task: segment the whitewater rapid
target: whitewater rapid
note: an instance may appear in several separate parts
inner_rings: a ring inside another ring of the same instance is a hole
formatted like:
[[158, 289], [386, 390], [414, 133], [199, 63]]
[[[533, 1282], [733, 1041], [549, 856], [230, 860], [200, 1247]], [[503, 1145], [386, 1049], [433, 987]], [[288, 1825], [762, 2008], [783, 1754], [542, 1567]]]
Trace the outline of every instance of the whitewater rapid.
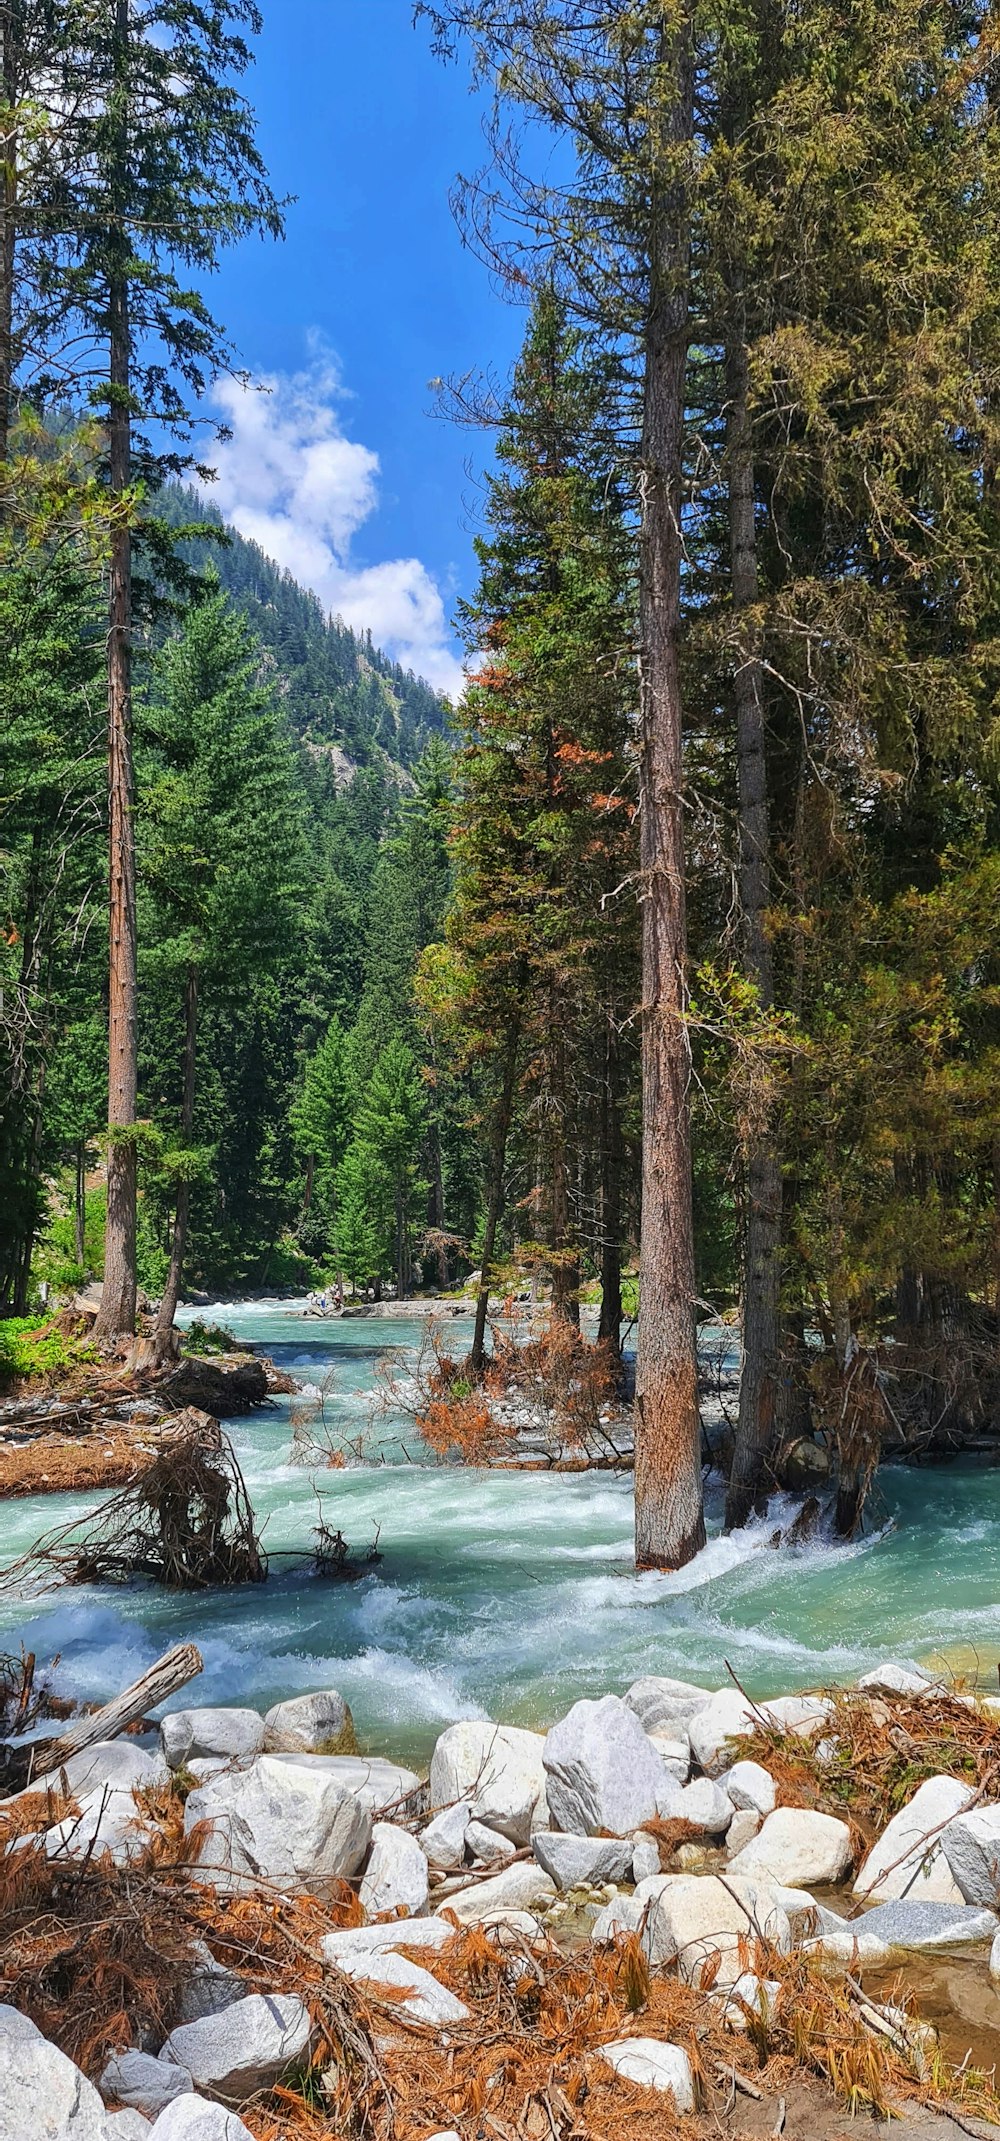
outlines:
[[[67, 1692], [93, 1700], [110, 1696], [181, 1636], [197, 1641], [205, 1660], [197, 1701], [268, 1703], [311, 1687], [336, 1686], [345, 1694], [369, 1748], [420, 1760], [448, 1720], [488, 1716], [543, 1726], [581, 1696], [622, 1690], [643, 1673], [668, 1673], [714, 1687], [727, 1679], [726, 1664], [758, 1696], [850, 1677], [886, 1655], [980, 1663], [993, 1686], [1000, 1645], [1000, 1474], [960, 1468], [882, 1474], [880, 1527], [854, 1547], [823, 1541], [776, 1553], [767, 1543], [783, 1512], [724, 1540], [719, 1494], [709, 1491], [709, 1543], [692, 1565], [675, 1575], [636, 1574], [631, 1567], [631, 1480], [608, 1474], [482, 1473], [421, 1463], [404, 1424], [370, 1418], [379, 1355], [419, 1343], [416, 1321], [304, 1321], [291, 1303], [214, 1310], [242, 1340], [262, 1346], [301, 1377], [317, 1384], [333, 1369], [327, 1420], [347, 1443], [364, 1430], [373, 1461], [318, 1473], [291, 1465], [288, 1399], [229, 1427], [273, 1562], [267, 1586], [192, 1596], [135, 1587], [63, 1591], [23, 1609], [4, 1607], [0, 1648], [22, 1641], [43, 1659], [59, 1653], [58, 1679]], [[307, 1545], [320, 1489], [326, 1515], [362, 1551], [378, 1529], [382, 1564], [354, 1585], [332, 1585], [279, 1555]], [[52, 1526], [91, 1506], [93, 1498], [60, 1495], [4, 1504], [1, 1561], [6, 1564]]]

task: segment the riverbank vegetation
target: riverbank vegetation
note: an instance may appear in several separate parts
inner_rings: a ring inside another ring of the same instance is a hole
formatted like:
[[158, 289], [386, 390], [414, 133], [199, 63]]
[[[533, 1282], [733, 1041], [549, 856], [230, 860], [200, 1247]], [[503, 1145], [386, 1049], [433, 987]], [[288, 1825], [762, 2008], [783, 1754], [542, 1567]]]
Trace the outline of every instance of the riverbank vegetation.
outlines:
[[[608, 0], [582, 19], [571, 1], [439, 0], [418, 10], [441, 52], [469, 66], [492, 111], [491, 165], [456, 201], [466, 234], [527, 314], [523, 352], [510, 383], [444, 389], [451, 415], [490, 432], [476, 592], [461, 608], [469, 683], [456, 713], [220, 525], [204, 495], [204, 388], [237, 359], [199, 290], [225, 246], [283, 230], [244, 88], [257, 16], [249, 3], [77, 6], [2, 12], [4, 193], [0, 206], [0, 887], [0, 1306], [9, 1316], [99, 1276], [98, 1344], [131, 1344], [140, 1287], [160, 1304], [146, 1338], [168, 1360], [182, 1292], [324, 1282], [376, 1294], [479, 1277], [472, 1351], [426, 1414], [435, 1447], [487, 1442], [490, 1290], [529, 1285], [547, 1301], [566, 1408], [619, 1381], [623, 1272], [640, 1267], [634, 1436], [639, 1564], [677, 1566], [704, 1542], [695, 1319], [739, 1304], [744, 1364], [728, 1463], [727, 1526], [764, 1508], [789, 1445], [819, 1438], [837, 1461], [837, 1526], [852, 1534], [885, 1441], [910, 1454], [996, 1444], [1000, 1398], [997, 691], [997, 112], [992, 17], [978, 5], [715, 6]], [[582, 1358], [580, 1297], [597, 1287], [599, 1354]]]

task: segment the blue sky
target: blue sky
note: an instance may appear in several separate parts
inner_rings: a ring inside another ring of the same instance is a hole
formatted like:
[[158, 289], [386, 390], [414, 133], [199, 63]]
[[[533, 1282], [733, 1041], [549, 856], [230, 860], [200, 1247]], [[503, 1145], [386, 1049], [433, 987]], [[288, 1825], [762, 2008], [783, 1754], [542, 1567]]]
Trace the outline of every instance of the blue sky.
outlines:
[[213, 494], [223, 512], [358, 628], [369, 625], [377, 642], [445, 688], [455, 688], [459, 672], [451, 621], [456, 597], [475, 582], [471, 542], [481, 495], [465, 464], [488, 458], [489, 443], [434, 416], [430, 380], [484, 366], [507, 372], [519, 347], [525, 316], [494, 293], [486, 269], [463, 247], [447, 201], [455, 174], [476, 169], [485, 156], [481, 99], [469, 93], [467, 70], [433, 58], [427, 25], [411, 26], [411, 0], [264, 0], [265, 26], [248, 86], [275, 191], [295, 194], [283, 244], [247, 243], [225, 257], [209, 295], [251, 373], [273, 391], [247, 395], [228, 381], [217, 395], [236, 436], [214, 456], [220, 473]]

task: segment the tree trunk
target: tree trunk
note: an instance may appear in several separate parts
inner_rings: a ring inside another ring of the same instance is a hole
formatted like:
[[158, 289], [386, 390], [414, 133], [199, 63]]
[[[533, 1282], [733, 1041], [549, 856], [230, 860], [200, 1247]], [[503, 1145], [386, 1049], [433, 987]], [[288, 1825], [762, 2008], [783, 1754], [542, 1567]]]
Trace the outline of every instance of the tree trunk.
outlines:
[[[177, 1182], [174, 1220], [168, 1274], [156, 1321], [155, 1338], [157, 1357], [167, 1358], [173, 1349], [173, 1327], [182, 1284], [190, 1216], [190, 1179], [184, 1174]], [[181, 1135], [185, 1147], [190, 1147], [193, 1135], [196, 1076], [198, 996], [198, 973], [194, 965], [189, 965], [186, 978], [184, 1001], [185, 1038], [181, 1119]]]
[[72, 1721], [58, 1739], [35, 1741], [28, 1747], [10, 1750], [11, 1767], [20, 1762], [34, 1765], [28, 1772], [32, 1775], [38, 1770], [40, 1789], [46, 1782], [53, 1782], [60, 1766], [78, 1752], [115, 1737], [182, 1688], [203, 1670], [203, 1657], [193, 1644], [183, 1644], [168, 1652], [118, 1696], [100, 1708]]
[[605, 1059], [601, 1111], [601, 1304], [598, 1340], [610, 1348], [619, 1363], [621, 1358], [622, 1295], [621, 1290], [621, 1217], [622, 1141], [620, 1107], [620, 1075], [619, 1052], [613, 1020], [609, 1012], [605, 1035]]
[[[762, 672], [753, 612], [758, 596], [754, 468], [748, 401], [748, 372], [743, 305], [736, 302], [727, 355], [727, 425], [726, 448], [732, 608], [737, 622], [744, 617], [734, 682], [736, 718], [739, 820], [739, 882], [745, 966], [763, 1012], [773, 1008], [773, 964], [766, 923], [770, 896], [770, 843]], [[742, 1526], [753, 1510], [764, 1511], [773, 1482], [773, 1459], [778, 1428], [779, 1324], [782, 1183], [781, 1160], [770, 1103], [765, 1102], [750, 1125], [746, 1158], [742, 1262], [742, 1371], [733, 1463], [726, 1496], [725, 1525], [728, 1531]]]
[[[131, 346], [127, 268], [128, 238], [124, 222], [124, 174], [119, 187], [120, 218], [114, 251], [118, 263], [109, 284], [110, 373], [109, 446], [112, 509], [108, 651], [108, 819], [110, 896], [108, 1176], [104, 1283], [96, 1330], [103, 1337], [117, 1337], [134, 1332], [136, 1305], [136, 1197], [137, 1007], [134, 793], [131, 735], [131, 665], [132, 575], [131, 539], [126, 496], [131, 476]], [[129, 0], [116, 0], [116, 69], [121, 96], [128, 65]]]
[[491, 1146], [487, 1212], [473, 1341], [469, 1362], [470, 1374], [481, 1376], [485, 1357], [485, 1340], [491, 1271], [498, 1229], [503, 1210], [504, 1176], [507, 1142], [512, 1113], [520, 1037], [520, 1019], [514, 1014], [508, 1027], [501, 1091], [498, 1099]]
[[579, 1328], [580, 1315], [578, 1294], [580, 1281], [579, 1262], [572, 1247], [566, 1124], [566, 1067], [562, 1028], [565, 1012], [553, 991], [550, 997], [551, 1055], [550, 1082], [551, 1134], [549, 1145], [550, 1176], [549, 1233], [552, 1261], [550, 1269], [553, 1314]]
[[660, 174], [654, 181], [643, 396], [640, 633], [640, 810], [643, 901], [642, 966], [643, 1161], [639, 1328], [635, 1410], [635, 1527], [637, 1567], [675, 1568], [689, 1561], [705, 1543], [697, 1385], [688, 1041], [685, 1026], [686, 919], [682, 787], [682, 712], [678, 652], [684, 411], [689, 327], [689, 242], [685, 170], [693, 126], [693, 59], [690, 8], [686, 5], [675, 33], [664, 32], [661, 69], [667, 85], [658, 115]]
[[85, 1236], [86, 1222], [86, 1139], [79, 1139], [77, 1145], [75, 1159], [74, 1234], [76, 1263], [81, 1268], [85, 1267], [86, 1240]]

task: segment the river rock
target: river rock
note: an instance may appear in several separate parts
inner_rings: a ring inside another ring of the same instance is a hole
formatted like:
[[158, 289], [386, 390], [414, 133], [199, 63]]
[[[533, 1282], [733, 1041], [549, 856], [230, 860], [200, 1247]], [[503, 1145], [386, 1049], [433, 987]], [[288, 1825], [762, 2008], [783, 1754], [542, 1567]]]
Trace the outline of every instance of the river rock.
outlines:
[[657, 1814], [659, 1797], [665, 1788], [662, 1763], [634, 1711], [617, 1697], [609, 1696], [598, 1701], [582, 1700], [550, 1731], [543, 1745], [548, 1805], [555, 1828], [582, 1836], [605, 1832], [624, 1837]]
[[528, 1844], [537, 1810], [547, 1787], [543, 1762], [544, 1736], [518, 1727], [501, 1726], [488, 1721], [462, 1720], [448, 1727], [436, 1743], [430, 1769], [430, 1800], [433, 1807], [443, 1808], [463, 1799], [470, 1803], [471, 1816], [508, 1837], [517, 1848]]
[[9, 2005], [0, 2005], [0, 2134], [4, 2141], [106, 2141], [105, 2109], [97, 2090], [73, 2063], [56, 2046], [49, 2042], [28, 2018]]
[[660, 1857], [659, 1846], [654, 1838], [639, 1830], [633, 1840], [634, 1846], [631, 1865], [632, 1884], [637, 1885], [643, 1880], [651, 1877], [660, 1871]]
[[828, 1697], [804, 1694], [780, 1697], [759, 1705], [761, 1713], [784, 1733], [805, 1738], [813, 1738], [821, 1734], [835, 1713], [835, 1706]]
[[753, 1875], [762, 1871], [773, 1875], [776, 1880], [794, 1888], [814, 1884], [831, 1885], [843, 1879], [852, 1861], [849, 1825], [835, 1817], [805, 1808], [780, 1808], [768, 1815], [758, 1833], [731, 1862], [733, 1872]]
[[360, 1889], [360, 1901], [368, 1917], [404, 1911], [417, 1917], [426, 1909], [429, 1891], [428, 1862], [417, 1840], [406, 1831], [388, 1823], [376, 1822], [372, 1830], [372, 1850]]
[[692, 2113], [695, 2108], [694, 2080], [689, 2056], [680, 2046], [652, 2038], [640, 2037], [621, 2040], [599, 2047], [598, 2054], [623, 2078], [646, 2087], [671, 2093], [678, 2114]]
[[714, 1972], [713, 1982], [732, 1984], [746, 1967], [740, 1955], [741, 1945], [761, 1934], [781, 1953], [789, 1952], [792, 1940], [787, 1914], [774, 1900], [773, 1887], [765, 1880], [727, 1871], [724, 1880], [713, 1876], [659, 1875], [638, 1887], [634, 1900], [648, 1912], [644, 1942], [653, 1967], [676, 1961], [680, 1976], [692, 1984], [700, 1984], [703, 1973]]
[[632, 1839], [609, 1840], [551, 1832], [536, 1835], [532, 1842], [536, 1859], [562, 1892], [580, 1886], [593, 1887], [608, 1882], [624, 1882], [629, 1878], [635, 1848]]
[[1000, 1908], [1000, 1806], [986, 1804], [958, 1816], [942, 1833], [941, 1848], [960, 1891], [968, 1903]]
[[724, 1835], [733, 1820], [733, 1805], [727, 1794], [718, 1782], [708, 1777], [702, 1777], [685, 1786], [668, 1785], [658, 1797], [658, 1814], [665, 1820], [684, 1820], [705, 1836], [716, 1837]]
[[991, 1911], [942, 1902], [902, 1900], [881, 1905], [851, 1921], [835, 1919], [832, 1913], [824, 1912], [818, 1937], [807, 1944], [809, 1951], [840, 1961], [870, 1967], [892, 1961], [893, 1955], [915, 1952], [945, 1951], [991, 1940], [996, 1932], [996, 1917]]
[[159, 1786], [168, 1780], [169, 1771], [161, 1752], [151, 1753], [128, 1738], [98, 1743], [73, 1755], [51, 1776], [38, 1779], [32, 1789], [57, 1788], [63, 1775], [73, 1796], [105, 1787], [129, 1791]]
[[371, 1812], [360, 1796], [324, 1767], [325, 1758], [261, 1756], [248, 1769], [227, 1771], [187, 1797], [184, 1820], [186, 1835], [202, 1820], [211, 1823], [211, 1831], [201, 1846], [194, 1876], [229, 1890], [248, 1890], [262, 1883], [274, 1883], [282, 1892], [315, 1891], [331, 1881], [351, 1877], [361, 1869], [371, 1840]]
[[1000, 1982], [1000, 1930], [995, 1935], [992, 1943], [989, 1961], [989, 1971], [991, 1978], [994, 1982]]
[[301, 2061], [308, 2052], [313, 2028], [306, 2005], [295, 1995], [248, 1995], [223, 2013], [179, 2026], [170, 2033], [160, 2057], [185, 2069], [197, 2087], [230, 2102], [239, 2103], [279, 2082], [288, 2068]]
[[48, 1859], [74, 1861], [109, 1856], [115, 1865], [125, 1865], [142, 1854], [150, 1839], [143, 1829], [139, 1810], [130, 1790], [99, 1785], [94, 1790], [75, 1794], [80, 1814], [66, 1816], [45, 1832], [45, 1848]]
[[956, 1778], [942, 1775], [926, 1780], [891, 1821], [864, 1860], [854, 1883], [854, 1894], [882, 1903], [904, 1898], [961, 1904], [965, 1900], [941, 1847], [942, 1827], [964, 1810], [973, 1796], [972, 1788]]
[[734, 1815], [726, 1835], [726, 1846], [727, 1856], [732, 1860], [758, 1835], [762, 1824], [762, 1816], [751, 1809], [742, 1809]]
[[441, 1872], [453, 1872], [465, 1864], [465, 1844], [467, 1831], [472, 1818], [471, 1801], [461, 1800], [443, 1809], [420, 1832], [420, 1843], [431, 1867]]
[[466, 1834], [466, 1847], [473, 1860], [480, 1864], [502, 1864], [510, 1861], [516, 1854], [516, 1847], [508, 1837], [484, 1823], [474, 1819], [469, 1822]]
[[534, 1906], [545, 1907], [557, 1893], [554, 1881], [537, 1863], [518, 1863], [504, 1869], [492, 1878], [478, 1882], [451, 1895], [438, 1908], [438, 1912], [451, 1912], [461, 1927], [481, 1923], [498, 1911], [511, 1910], [531, 1910]]
[[170, 1713], [162, 1719], [160, 1728], [162, 1749], [167, 1763], [173, 1771], [186, 1766], [192, 1757], [219, 1757], [236, 1761], [249, 1761], [263, 1749], [265, 1722], [256, 1711], [248, 1708], [205, 1707], [185, 1709]]
[[253, 2141], [253, 2137], [240, 2117], [220, 2104], [211, 2103], [196, 2094], [177, 2098], [159, 2117], [151, 2130], [153, 2141]]
[[636, 1896], [618, 1895], [598, 1913], [591, 1930], [591, 1940], [596, 1946], [621, 1939], [638, 1931], [642, 1922], [644, 1905]]
[[926, 1674], [914, 1670], [900, 1661], [886, 1660], [860, 1677], [857, 1683], [858, 1688], [871, 1692], [887, 1692], [919, 1698], [941, 1693], [941, 1684], [933, 1682]]
[[129, 2050], [111, 2057], [101, 2074], [98, 2087], [105, 2102], [115, 2102], [138, 2111], [152, 2120], [176, 2097], [191, 2091], [193, 2086], [190, 2074], [183, 2068], [138, 2050]]
[[326, 1960], [338, 1967], [345, 1967], [341, 1958], [355, 1955], [368, 1956], [402, 1948], [435, 1949], [445, 1947], [454, 1936], [454, 1928], [437, 1915], [361, 1927], [342, 1928], [322, 1937], [319, 1944], [321, 1952]]
[[734, 1807], [739, 1811], [755, 1811], [763, 1818], [773, 1812], [776, 1802], [776, 1788], [773, 1778], [766, 1768], [753, 1760], [744, 1760], [733, 1765], [720, 1780]]
[[247, 1987], [243, 1979], [215, 1959], [206, 1943], [199, 1941], [192, 1946], [197, 1962], [191, 1976], [181, 1990], [179, 2002], [179, 2019], [183, 2022], [195, 2021], [207, 2015], [220, 2013], [246, 1995]]
[[342, 1789], [360, 1800], [374, 1818], [382, 1817], [405, 1801], [412, 1802], [422, 1791], [421, 1780], [414, 1771], [384, 1758], [354, 1756], [307, 1755], [280, 1753], [267, 1758], [275, 1764], [292, 1766], [299, 1773], [310, 1773], [316, 1777], [325, 1776], [335, 1779]]
[[326, 1753], [330, 1755], [354, 1753], [356, 1743], [352, 1714], [343, 1696], [337, 1690], [321, 1690], [287, 1700], [272, 1707], [264, 1716], [264, 1752]]
[[124, 2108], [116, 2111], [105, 2112], [105, 2127], [106, 2141], [146, 2141], [146, 2137], [152, 2134], [153, 2128], [151, 2121], [134, 2109]]
[[634, 1683], [623, 1698], [627, 1706], [635, 1712], [647, 1733], [662, 1732], [672, 1733], [678, 1727], [688, 1728], [691, 1719], [712, 1700], [712, 1692], [683, 1681], [663, 1676], [647, 1676]]
[[374, 1987], [385, 1986], [404, 1993], [405, 1997], [398, 2003], [402, 2011], [417, 2021], [441, 2028], [468, 2019], [469, 2008], [449, 1990], [440, 1984], [431, 1972], [394, 1951], [387, 1949], [379, 1953], [364, 1955], [354, 1954], [342, 1959], [338, 1966], [345, 1974], [369, 1983]]
[[689, 1776], [691, 1763], [691, 1748], [687, 1737], [678, 1738], [668, 1732], [654, 1732], [648, 1734], [651, 1744], [656, 1750], [669, 1780], [684, 1784]]
[[751, 1705], [736, 1689], [722, 1689], [711, 1697], [707, 1705], [691, 1718], [689, 1731], [692, 1753], [702, 1769], [709, 1775], [715, 1777], [726, 1768], [731, 1742], [753, 1734], [758, 1720]]

